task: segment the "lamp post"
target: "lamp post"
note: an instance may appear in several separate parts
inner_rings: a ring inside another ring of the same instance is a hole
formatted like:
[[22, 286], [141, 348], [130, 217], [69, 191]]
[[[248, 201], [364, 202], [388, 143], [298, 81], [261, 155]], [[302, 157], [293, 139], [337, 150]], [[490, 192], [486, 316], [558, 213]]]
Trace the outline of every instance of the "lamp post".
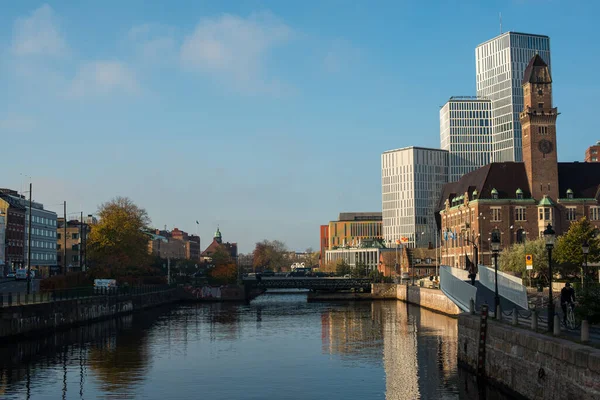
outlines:
[[549, 332], [553, 332], [554, 326], [554, 309], [552, 289], [552, 251], [554, 246], [555, 238], [555, 232], [553, 229], [551, 224], [549, 223], [543, 233], [546, 243], [546, 247], [548, 254], [549, 297], [548, 298], [548, 328]]
[[582, 288], [586, 289], [585, 288], [587, 279], [588, 269], [588, 262], [587, 260], [590, 248], [588, 241], [585, 239], [582, 245], [582, 250], [584, 258], [584, 268], [582, 276]]
[[498, 287], [498, 255], [500, 248], [500, 232], [497, 228], [492, 231], [491, 242], [490, 240], [491, 247], [493, 254], [494, 260], [495, 282], [495, 296], [494, 298], [495, 306], [494, 310], [495, 314], [495, 318], [498, 318], [499, 309], [500, 307], [500, 303]]

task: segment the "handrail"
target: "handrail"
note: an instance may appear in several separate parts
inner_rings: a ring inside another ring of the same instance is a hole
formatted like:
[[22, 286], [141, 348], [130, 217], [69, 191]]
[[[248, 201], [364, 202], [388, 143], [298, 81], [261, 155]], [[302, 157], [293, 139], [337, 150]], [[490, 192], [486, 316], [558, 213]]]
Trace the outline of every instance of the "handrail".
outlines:
[[443, 293], [449, 298], [463, 311], [469, 312], [471, 300], [475, 302], [476, 298], [477, 288], [464, 280], [463, 277], [467, 271], [461, 270], [447, 266], [440, 266], [440, 287]]
[[[500, 271], [498, 271], [498, 294], [502, 297], [510, 301], [520, 307], [527, 310], [529, 307], [526, 287], [522, 284], [522, 280], [513, 276]], [[495, 292], [495, 273], [494, 269], [479, 265], [479, 279], [482, 285]]]

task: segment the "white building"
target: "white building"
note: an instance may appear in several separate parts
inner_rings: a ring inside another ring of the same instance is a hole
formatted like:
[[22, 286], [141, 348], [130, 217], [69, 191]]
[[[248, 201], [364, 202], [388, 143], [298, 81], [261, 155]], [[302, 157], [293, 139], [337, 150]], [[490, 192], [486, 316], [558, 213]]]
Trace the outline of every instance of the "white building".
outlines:
[[492, 131], [493, 161], [497, 162], [510, 161], [522, 161], [522, 153], [521, 130], [519, 115], [523, 108], [523, 99], [522, 82], [525, 69], [532, 57], [538, 53], [547, 64], [551, 67], [550, 52], [550, 40], [548, 36], [537, 35], [512, 32], [507, 32], [477, 46], [475, 51], [476, 61], [476, 79], [477, 95], [491, 100], [493, 112], [492, 121]]
[[491, 130], [491, 101], [486, 99], [474, 97], [455, 97], [450, 98], [440, 110], [440, 140], [442, 149], [449, 151], [448, 166], [448, 182], [458, 181], [462, 176], [491, 162], [492, 141]]
[[443, 185], [448, 181], [448, 151], [444, 150], [416, 147], [408, 147], [400, 149], [387, 151], [382, 154], [382, 195], [383, 235], [385, 240], [394, 242], [404, 237], [408, 240], [406, 244], [410, 247], [427, 247], [430, 243], [435, 244], [437, 228], [435, 220], [435, 209], [440, 196]]
[[334, 250], [326, 250], [325, 255], [326, 263], [333, 261], [344, 260], [352, 269], [356, 267], [357, 263], [362, 262], [366, 265], [367, 273], [378, 269], [381, 248], [375, 247], [370, 247], [366, 248], [356, 247], [349, 247], [347, 248], [338, 248]]

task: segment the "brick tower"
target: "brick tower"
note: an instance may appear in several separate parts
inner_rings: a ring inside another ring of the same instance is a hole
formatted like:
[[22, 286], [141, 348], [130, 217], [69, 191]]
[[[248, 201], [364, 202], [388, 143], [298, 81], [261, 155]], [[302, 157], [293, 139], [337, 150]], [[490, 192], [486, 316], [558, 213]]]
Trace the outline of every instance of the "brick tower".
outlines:
[[557, 164], [556, 121], [558, 114], [557, 108], [553, 108], [552, 99], [552, 79], [547, 65], [537, 53], [529, 63], [525, 71], [523, 80], [524, 108], [520, 115], [522, 127], [523, 160], [532, 197], [539, 202], [546, 196], [555, 203], [558, 198], [558, 169]]

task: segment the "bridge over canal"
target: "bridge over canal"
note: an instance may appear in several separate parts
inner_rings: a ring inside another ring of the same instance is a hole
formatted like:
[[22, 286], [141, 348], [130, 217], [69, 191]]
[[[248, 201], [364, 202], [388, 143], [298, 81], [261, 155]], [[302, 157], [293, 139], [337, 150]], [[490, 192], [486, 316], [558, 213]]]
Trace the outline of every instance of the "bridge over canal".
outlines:
[[334, 291], [356, 289], [370, 290], [372, 281], [371, 279], [355, 278], [323, 278], [301, 277], [262, 277], [261, 279], [251, 278], [244, 278], [243, 282], [246, 287], [265, 289], [301, 289], [329, 291]]

